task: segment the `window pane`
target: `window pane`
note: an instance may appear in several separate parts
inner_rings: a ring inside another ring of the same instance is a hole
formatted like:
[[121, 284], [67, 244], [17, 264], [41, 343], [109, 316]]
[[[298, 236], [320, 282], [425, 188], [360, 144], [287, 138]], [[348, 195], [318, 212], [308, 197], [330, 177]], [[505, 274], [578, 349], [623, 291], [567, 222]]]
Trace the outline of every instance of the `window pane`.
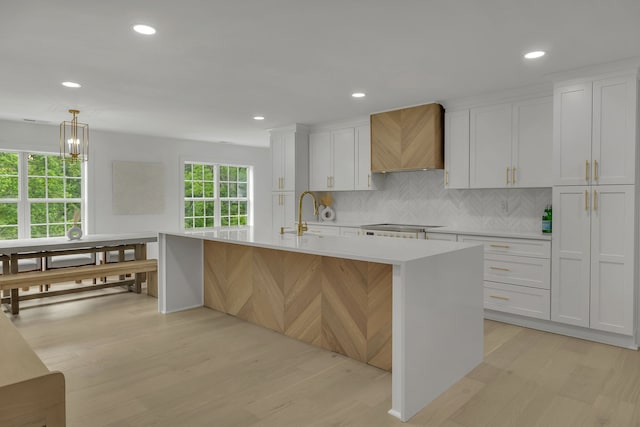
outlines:
[[185, 201], [184, 212], [185, 219], [187, 217], [193, 216], [193, 202], [191, 201]]
[[193, 195], [193, 189], [192, 191], [193, 186], [191, 181], [185, 181], [184, 185], [185, 189], [185, 193], [184, 196], [187, 197], [192, 197]]
[[229, 181], [237, 181], [238, 177], [238, 168], [236, 167], [230, 167], [229, 170]]
[[28, 176], [46, 176], [46, 165], [45, 160], [46, 156], [38, 154], [28, 154]]
[[196, 180], [202, 180], [203, 178], [203, 165], [199, 164], [194, 164], [193, 167], [193, 179]]
[[244, 167], [240, 168], [238, 168], [238, 177], [237, 181], [245, 183], [248, 182], [247, 177], [248, 176], [247, 172], [248, 168]]
[[213, 165], [205, 165], [204, 168], [204, 180], [207, 181], [213, 181], [214, 179], [214, 169]]
[[64, 179], [60, 178], [47, 178], [47, 198], [64, 198]]
[[18, 225], [18, 208], [17, 203], [0, 203], [0, 225], [4, 226], [5, 225]]
[[18, 199], [18, 177], [0, 176], [0, 198], [13, 198]]
[[230, 212], [230, 203], [225, 201], [222, 201], [221, 204], [221, 215], [224, 216], [228, 216]]
[[187, 229], [193, 228], [193, 218], [185, 218], [184, 222], [184, 226], [186, 230]]
[[63, 176], [63, 163], [62, 159], [58, 156], [54, 155], [47, 155], [47, 168], [48, 176]]
[[81, 220], [81, 207], [79, 203], [66, 203], [66, 219], [67, 223], [73, 223], [76, 219], [76, 214], [77, 216], [77, 220], [79, 224]]
[[226, 183], [221, 183], [220, 186], [220, 196], [218, 197], [224, 198], [229, 197], [229, 191], [228, 184]]
[[228, 187], [229, 196], [227, 197], [237, 197], [237, 185], [234, 181], [234, 183], [230, 183]]
[[238, 219], [240, 219], [240, 225], [247, 225], [247, 218], [246, 216], [242, 216]]
[[0, 240], [17, 239], [18, 237], [18, 227], [16, 226], [0, 226]]
[[248, 214], [247, 213], [247, 202], [238, 202], [239, 208], [239, 214], [244, 215]]
[[56, 225], [51, 225], [49, 228], [49, 234], [48, 232], [49, 237], [53, 237], [64, 236], [66, 232], [64, 224], [54, 224]]
[[205, 218], [205, 221], [206, 227], [213, 227], [214, 225], [214, 219], [212, 218]]
[[195, 201], [194, 204], [194, 216], [199, 217], [197, 216], [203, 217], [205, 212], [204, 205], [205, 203], [202, 201]]
[[204, 222], [204, 218], [194, 218], [194, 227], [197, 228], [203, 228], [205, 223]]
[[66, 161], [65, 163], [64, 161], [65, 171], [65, 176], [69, 177], [73, 177], [80, 178], [81, 176], [81, 163], [79, 162], [72, 162]]
[[237, 197], [243, 197], [241, 198], [247, 197], [247, 184], [245, 183], [239, 183], [238, 186]]
[[65, 223], [65, 214], [64, 203], [48, 203], [48, 223]]
[[45, 225], [40, 225], [36, 226], [32, 226], [31, 229], [31, 237], [34, 238], [47, 237], [47, 226]]
[[212, 182], [205, 182], [204, 185], [204, 197], [211, 198], [215, 197], [214, 196], [214, 183]]
[[214, 202], [206, 202], [206, 213], [205, 211], [206, 216], [210, 216], [213, 217], [214, 213]]
[[81, 179], [68, 178], [66, 181], [66, 193], [65, 198], [81, 198]]
[[18, 176], [18, 169], [19, 157], [17, 153], [0, 152], [0, 175], [11, 175]]
[[238, 202], [232, 202], [230, 211], [231, 215], [238, 215], [239, 208], [238, 206]]
[[191, 180], [193, 179], [192, 164], [185, 164], [184, 167], [184, 179], [187, 180]]
[[219, 180], [222, 181], [228, 181], [228, 167], [226, 166], [220, 166], [220, 176]]
[[221, 226], [229, 226], [229, 218], [227, 217], [222, 217], [221, 220]]
[[203, 184], [202, 182], [194, 181], [193, 184], [193, 197], [203, 197], [204, 193], [202, 192], [204, 191]]
[[46, 224], [47, 220], [46, 203], [30, 203], [30, 212], [31, 224]]
[[33, 178], [29, 177], [28, 180], [28, 198], [46, 198], [46, 178]]
[[239, 225], [239, 221], [237, 216], [231, 216], [230, 219], [230, 225], [235, 226]]

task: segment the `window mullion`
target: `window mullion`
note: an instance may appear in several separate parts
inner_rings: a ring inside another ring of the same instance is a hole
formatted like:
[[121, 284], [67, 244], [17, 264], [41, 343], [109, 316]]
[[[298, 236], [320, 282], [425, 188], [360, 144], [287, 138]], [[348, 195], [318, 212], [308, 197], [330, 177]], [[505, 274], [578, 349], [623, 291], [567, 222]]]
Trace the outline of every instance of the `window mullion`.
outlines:
[[214, 167], [214, 227], [221, 227], [221, 212], [220, 187], [221, 183], [220, 182], [220, 164], [216, 164]]

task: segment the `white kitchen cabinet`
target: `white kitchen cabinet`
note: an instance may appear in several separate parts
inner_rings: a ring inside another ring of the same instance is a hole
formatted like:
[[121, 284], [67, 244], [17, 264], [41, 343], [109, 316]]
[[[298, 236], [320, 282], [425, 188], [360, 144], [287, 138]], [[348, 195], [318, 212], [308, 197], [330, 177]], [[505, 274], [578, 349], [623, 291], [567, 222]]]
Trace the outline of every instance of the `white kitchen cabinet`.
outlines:
[[501, 104], [470, 109], [470, 188], [487, 188], [506, 187], [511, 183], [511, 174], [510, 170], [511, 160], [512, 104]]
[[295, 224], [296, 220], [295, 215], [295, 196], [293, 192], [272, 192], [272, 226], [275, 231], [279, 231], [281, 227], [290, 228], [295, 228]]
[[314, 133], [310, 134], [309, 147], [310, 154], [309, 163], [309, 173], [310, 191], [336, 191], [353, 190], [355, 181], [355, 128], [345, 128], [328, 132]]
[[509, 103], [474, 108], [470, 110], [469, 163], [469, 184], [471, 188], [499, 188], [550, 187], [552, 183], [552, 165], [551, 158], [553, 138], [553, 98], [549, 96], [535, 98]]
[[635, 187], [631, 185], [571, 186], [553, 187], [554, 222], [554, 245], [552, 261], [552, 320], [584, 327], [627, 335], [632, 335], [634, 331], [634, 301], [635, 279], [634, 265], [635, 249]]
[[271, 135], [272, 168], [273, 169], [272, 180], [272, 191], [294, 191], [295, 179], [295, 133], [291, 132], [285, 133], [277, 133]]
[[487, 309], [536, 318], [550, 320], [550, 272], [551, 242], [544, 240], [508, 238], [502, 238], [490, 236], [481, 236], [459, 235], [458, 241], [484, 244], [484, 305]]
[[513, 134], [511, 158], [511, 185], [517, 187], [551, 187], [553, 182], [551, 154], [553, 150], [553, 97], [549, 96], [515, 103], [513, 105]]
[[554, 90], [554, 162], [553, 174], [555, 185], [622, 184], [635, 184], [637, 113], [637, 79], [636, 74], [565, 84], [557, 84]]
[[449, 112], [445, 112], [445, 160], [444, 183], [445, 188], [457, 189], [469, 188], [469, 134], [470, 130], [469, 117], [469, 109], [459, 111]]
[[370, 125], [355, 126], [356, 153], [355, 154], [355, 177], [354, 190], [375, 190], [380, 189], [384, 175], [380, 174], [372, 174], [371, 169], [371, 138]]

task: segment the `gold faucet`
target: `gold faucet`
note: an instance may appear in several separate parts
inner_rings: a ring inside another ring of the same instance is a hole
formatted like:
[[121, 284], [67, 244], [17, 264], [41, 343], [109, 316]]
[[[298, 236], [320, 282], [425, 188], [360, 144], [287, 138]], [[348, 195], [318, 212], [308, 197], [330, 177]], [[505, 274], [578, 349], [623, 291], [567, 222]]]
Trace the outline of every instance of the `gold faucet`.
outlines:
[[302, 204], [304, 196], [308, 194], [312, 196], [314, 207], [314, 215], [318, 216], [318, 206], [315, 194], [309, 191], [305, 191], [300, 194], [299, 201], [298, 217], [297, 230], [297, 236], [302, 236], [304, 231], [307, 231], [308, 229], [306, 222], [302, 222], [302, 210], [303, 205]]

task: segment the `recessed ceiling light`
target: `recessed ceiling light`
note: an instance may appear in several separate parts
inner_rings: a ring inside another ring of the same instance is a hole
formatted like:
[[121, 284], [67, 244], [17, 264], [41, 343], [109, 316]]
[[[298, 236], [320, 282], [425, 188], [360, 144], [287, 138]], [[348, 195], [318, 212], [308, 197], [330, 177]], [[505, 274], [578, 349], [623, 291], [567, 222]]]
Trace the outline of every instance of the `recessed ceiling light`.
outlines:
[[138, 24], [133, 26], [134, 31], [141, 34], [146, 35], [152, 35], [156, 33], [156, 29], [150, 26], [141, 24]]
[[351, 96], [355, 98], [362, 98], [366, 96], [366, 94], [362, 92], [355, 92], [354, 94], [353, 92]]
[[260, 121], [265, 119], [265, 117], [261, 116], [255, 116], [253, 117], [255, 121], [256, 120]]
[[544, 51], [532, 51], [527, 53], [523, 56], [527, 59], [534, 59], [539, 58], [545, 55], [547, 53]]
[[66, 81], [61, 83], [64, 86], [70, 88], [79, 88], [82, 86], [78, 83], [69, 81]]

